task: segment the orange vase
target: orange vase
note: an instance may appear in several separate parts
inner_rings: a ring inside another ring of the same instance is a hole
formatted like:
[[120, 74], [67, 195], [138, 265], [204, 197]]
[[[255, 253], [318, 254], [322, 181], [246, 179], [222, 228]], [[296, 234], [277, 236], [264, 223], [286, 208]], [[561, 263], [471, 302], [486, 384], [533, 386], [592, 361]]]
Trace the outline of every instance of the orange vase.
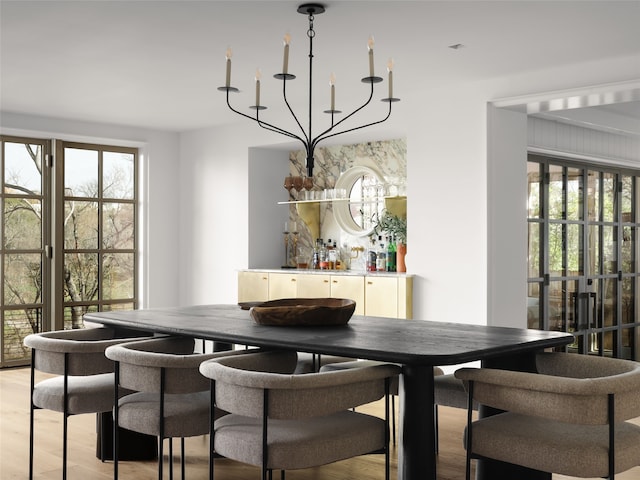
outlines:
[[397, 247], [396, 270], [398, 272], [406, 272], [405, 255], [406, 257], [407, 248], [406, 244], [402, 243], [397, 243]]

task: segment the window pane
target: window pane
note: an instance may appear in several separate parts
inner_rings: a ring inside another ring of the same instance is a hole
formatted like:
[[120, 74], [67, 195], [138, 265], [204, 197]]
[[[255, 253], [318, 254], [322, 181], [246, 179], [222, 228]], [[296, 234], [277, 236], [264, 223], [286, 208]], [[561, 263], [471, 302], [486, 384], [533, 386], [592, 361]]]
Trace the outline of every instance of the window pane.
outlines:
[[588, 171], [588, 182], [587, 193], [588, 197], [587, 201], [588, 205], [588, 217], [589, 221], [599, 221], [601, 209], [600, 204], [600, 181], [599, 183], [600, 174], [595, 171]]
[[117, 254], [109, 253], [104, 255], [103, 270], [103, 287], [102, 298], [106, 300], [115, 299], [125, 299], [134, 298], [134, 286], [133, 282], [134, 258], [134, 254]]
[[587, 273], [589, 275], [594, 275], [601, 274], [600, 259], [600, 226], [596, 225], [589, 225], [589, 236], [588, 240], [589, 244], [589, 269]]
[[42, 224], [41, 220], [42, 208], [42, 202], [39, 200], [23, 198], [6, 198], [4, 204], [4, 240], [6, 249], [15, 250], [39, 249], [42, 248]]
[[549, 219], [564, 219], [564, 200], [563, 177], [563, 167], [552, 165], [549, 168], [550, 181], [549, 186]]
[[621, 270], [625, 273], [635, 273], [635, 252], [636, 236], [637, 228], [628, 226], [623, 227], [623, 241], [621, 251], [622, 258], [621, 259]]
[[621, 287], [622, 289], [621, 295], [622, 309], [622, 314], [621, 323], [625, 324], [637, 322], [639, 320], [635, 318], [635, 296], [634, 296], [636, 285], [636, 278], [632, 277], [623, 278]]
[[4, 305], [33, 304], [41, 302], [42, 288], [42, 259], [41, 254], [6, 254], [4, 261]]
[[606, 327], [617, 325], [617, 296], [618, 282], [617, 278], [606, 278], [593, 283], [597, 290], [602, 290], [597, 292], [597, 298], [599, 303], [597, 310], [597, 318], [592, 321], [596, 322], [591, 326]]
[[65, 249], [96, 249], [98, 246], [98, 210], [97, 203], [93, 202], [86, 202], [70, 200], [65, 202]]
[[622, 186], [621, 202], [622, 222], [634, 222], [635, 220], [633, 217], [633, 187], [634, 177], [624, 175], [621, 176]]
[[582, 232], [582, 225], [570, 224], [566, 226], [567, 232], [566, 250], [567, 260], [567, 270], [566, 275], [570, 276], [581, 275], [583, 274], [582, 264], [583, 266]]
[[622, 347], [620, 350], [621, 353], [620, 358], [631, 360], [635, 360], [633, 353], [635, 345], [635, 338], [636, 336], [640, 337], [640, 329], [636, 328], [626, 328], [621, 330], [622, 342]]
[[104, 152], [103, 157], [103, 198], [126, 199], [134, 199], [134, 157], [132, 154], [109, 152]]
[[113, 304], [105, 304], [102, 309], [102, 311], [130, 310], [134, 310], [134, 304], [132, 303], [117, 303]]
[[563, 239], [563, 224], [553, 224], [553, 223], [549, 225], [549, 244], [548, 248], [549, 250], [548, 254], [549, 258], [549, 272], [551, 276], [562, 276], [564, 272], [563, 255], [564, 240]]
[[104, 202], [103, 207], [103, 247], [107, 249], [134, 249], [134, 208], [133, 204], [113, 203]]
[[9, 309], [5, 310], [4, 315], [3, 337], [2, 341], [4, 358], [5, 361], [14, 361], [24, 359], [28, 359], [30, 355], [30, 349], [23, 344], [24, 337], [32, 333], [36, 333], [41, 331], [42, 319], [42, 310], [39, 308], [16, 310]]
[[541, 283], [529, 283], [528, 286], [527, 313], [527, 328], [536, 329], [543, 329], [542, 321], [542, 315], [540, 298], [540, 294], [542, 287]]
[[540, 172], [541, 164], [534, 162], [528, 162], [527, 166], [528, 172], [528, 218], [538, 218], [540, 215], [540, 185], [541, 177]]
[[79, 302], [96, 300], [98, 295], [98, 255], [93, 253], [70, 253], [65, 255], [65, 302]]
[[98, 311], [97, 305], [79, 305], [75, 306], [68, 306], [64, 308], [64, 329], [83, 328], [84, 324], [83, 317], [85, 313], [94, 312]]
[[608, 222], [614, 221], [615, 215], [615, 204], [617, 196], [616, 179], [616, 175], [613, 173], [603, 172], [603, 221]]
[[94, 150], [89, 150], [70, 148], [65, 148], [65, 176], [65, 196], [70, 197], [87, 197], [96, 198], [98, 193], [98, 152]]
[[603, 274], [617, 273], [618, 269], [617, 266], [616, 235], [617, 227], [607, 226], [602, 228], [603, 232]]
[[531, 222], [528, 225], [529, 229], [528, 264], [528, 277], [540, 277], [540, 224]]
[[34, 144], [27, 144], [6, 142], [5, 144], [4, 187], [5, 193], [16, 194], [40, 195], [42, 191], [42, 150], [40, 145]]
[[570, 168], [567, 171], [567, 213], [566, 217], [570, 220], [579, 220], [583, 218], [582, 195], [583, 185], [582, 178], [582, 171], [578, 169]]

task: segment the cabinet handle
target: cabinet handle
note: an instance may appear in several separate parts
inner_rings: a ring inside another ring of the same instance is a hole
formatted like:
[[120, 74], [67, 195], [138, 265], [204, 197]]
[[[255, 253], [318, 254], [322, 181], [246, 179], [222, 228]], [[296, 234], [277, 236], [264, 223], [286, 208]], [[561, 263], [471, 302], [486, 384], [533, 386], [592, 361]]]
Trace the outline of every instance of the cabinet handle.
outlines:
[[263, 280], [268, 280], [268, 277], [262, 277]]
[[294, 278], [291, 279], [292, 282], [296, 282], [296, 279]]
[[329, 281], [327, 280], [322, 281], [325, 283], [329, 283]]
[[372, 285], [374, 283], [371, 281], [367, 281], [368, 286], [369, 285]]
[[333, 280], [332, 283], [336, 284], [339, 282], [337, 280]]

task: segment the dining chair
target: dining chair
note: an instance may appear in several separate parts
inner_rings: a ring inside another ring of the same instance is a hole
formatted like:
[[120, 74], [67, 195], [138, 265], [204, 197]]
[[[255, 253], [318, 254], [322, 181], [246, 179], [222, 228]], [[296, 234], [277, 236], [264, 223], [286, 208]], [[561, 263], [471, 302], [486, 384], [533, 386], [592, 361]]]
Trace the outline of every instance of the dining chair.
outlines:
[[[64, 330], [31, 334], [24, 338], [24, 344], [31, 349], [30, 399], [29, 452], [29, 479], [33, 479], [34, 453], [34, 414], [36, 409], [45, 409], [63, 413], [63, 445], [62, 478], [67, 479], [68, 439], [68, 417], [75, 414], [108, 412], [112, 409], [114, 402], [114, 363], [106, 358], [104, 352], [109, 346], [139, 338], [144, 334], [129, 330], [115, 330], [107, 327]], [[36, 382], [36, 371], [56, 376]]]
[[627, 420], [640, 416], [640, 363], [613, 358], [564, 353], [543, 353], [536, 357], [537, 373], [508, 371], [484, 368], [458, 370], [454, 375], [467, 384], [469, 400], [475, 399], [483, 407], [490, 407], [503, 412], [472, 421], [469, 409], [465, 440], [467, 453], [466, 478], [470, 479], [471, 458], [487, 458], [522, 466], [533, 470], [585, 478], [601, 477], [613, 480], [616, 474], [640, 465], [640, 426]]
[[322, 366], [329, 364], [351, 362], [355, 359], [349, 357], [315, 354], [303, 352], [297, 352], [297, 361], [296, 368], [294, 372], [295, 374], [304, 373], [317, 373]]
[[[439, 449], [439, 430], [438, 405], [467, 409], [467, 395], [462, 381], [455, 378], [453, 374], [445, 374], [441, 368], [437, 366], [433, 368], [434, 374], [434, 413], [436, 453]], [[366, 360], [354, 360], [356, 361], [333, 363], [323, 365], [319, 371], [341, 370], [381, 364], [382, 362]], [[395, 404], [395, 397], [399, 395], [399, 377], [397, 376], [392, 379], [390, 386], [391, 404], [392, 436], [393, 444], [396, 445], [396, 427]], [[474, 402], [474, 408], [477, 409], [477, 404]]]
[[[245, 350], [226, 351], [206, 353], [194, 353], [195, 340], [189, 337], [168, 336], [116, 345], [107, 349], [104, 354], [115, 363], [115, 383], [111, 385], [111, 396], [113, 400], [114, 388], [125, 388], [133, 392], [119, 399], [114, 406], [114, 479], [117, 480], [119, 460], [118, 449], [119, 435], [117, 426], [158, 438], [158, 478], [163, 479], [164, 449], [164, 439], [169, 439], [169, 476], [173, 477], [173, 438], [180, 438], [181, 454], [181, 477], [185, 479], [185, 437], [209, 434], [209, 381], [199, 373], [198, 367], [203, 361], [222, 356], [243, 354]], [[222, 414], [216, 410], [214, 416]]]
[[221, 456], [261, 468], [263, 480], [279, 469], [284, 480], [286, 470], [304, 469], [370, 453], [385, 453], [385, 478], [389, 479], [389, 433], [387, 413], [384, 419], [350, 410], [354, 407], [385, 398], [388, 412], [389, 381], [400, 372], [399, 367], [389, 364], [335, 371], [294, 375], [297, 357], [295, 352], [272, 351], [217, 359], [205, 362], [200, 367], [201, 374], [211, 379], [211, 406], [230, 413], [212, 422], [210, 440], [210, 479], [214, 478], [215, 456]]

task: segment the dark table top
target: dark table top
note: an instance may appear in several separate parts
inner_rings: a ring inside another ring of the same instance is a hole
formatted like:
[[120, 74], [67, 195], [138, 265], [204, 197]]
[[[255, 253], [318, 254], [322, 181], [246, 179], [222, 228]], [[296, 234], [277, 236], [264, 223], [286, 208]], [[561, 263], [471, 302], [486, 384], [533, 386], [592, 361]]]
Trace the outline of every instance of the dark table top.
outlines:
[[110, 326], [131, 328], [158, 333], [185, 335], [211, 340], [254, 346], [291, 349], [313, 353], [347, 356], [412, 365], [450, 365], [570, 344], [574, 337], [566, 333], [451, 323], [358, 316], [353, 316], [347, 325], [333, 327], [325, 326], [315, 327], [265, 326], [256, 324], [251, 318], [249, 312], [236, 305], [203, 305], [195, 306], [125, 311], [116, 311], [84, 314], [85, 320]]

